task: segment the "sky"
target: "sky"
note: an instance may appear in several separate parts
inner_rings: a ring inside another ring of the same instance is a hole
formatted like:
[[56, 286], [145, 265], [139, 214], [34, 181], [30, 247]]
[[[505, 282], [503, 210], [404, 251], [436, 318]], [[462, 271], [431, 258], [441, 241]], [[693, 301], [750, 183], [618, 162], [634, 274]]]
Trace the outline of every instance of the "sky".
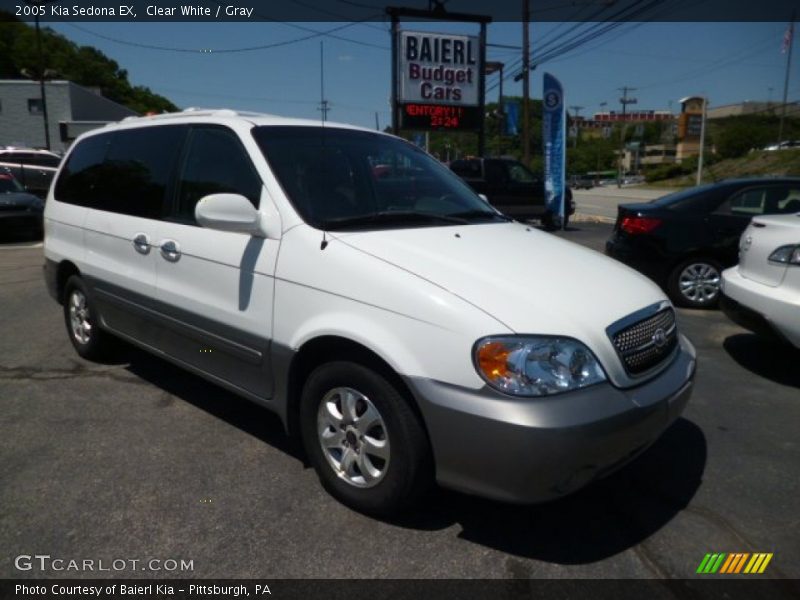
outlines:
[[[320, 39], [323, 43], [325, 96], [330, 104], [329, 120], [375, 128], [376, 111], [381, 129], [388, 125], [391, 66], [389, 23], [206, 23], [87, 22], [47, 24], [77, 44], [94, 46], [119, 63], [133, 84], [146, 86], [182, 107], [221, 107], [316, 119], [320, 118]], [[567, 105], [582, 106], [581, 116], [600, 110], [620, 110], [620, 87], [632, 87], [637, 104], [628, 109], [679, 110], [678, 99], [691, 95], [707, 95], [710, 107], [750, 100], [781, 102], [787, 55], [780, 52], [787, 23], [689, 23], [627, 23], [570, 52], [536, 67], [531, 76], [531, 96], [540, 99], [545, 70], [562, 80]], [[573, 37], [592, 24], [533, 23], [529, 31], [533, 52]], [[521, 46], [521, 23], [491, 23], [487, 31], [488, 44]], [[478, 25], [437, 22], [401, 24], [406, 30], [477, 34]], [[795, 46], [788, 97], [789, 101], [800, 100], [800, 57]], [[322, 37], [251, 51], [219, 52], [287, 42], [312, 35], [309, 31], [330, 31], [347, 40]], [[490, 47], [486, 58], [513, 65], [521, 50]], [[504, 83], [504, 95], [521, 95], [521, 85], [510, 78]], [[487, 90], [487, 102], [496, 101], [498, 88]], [[130, 44], [162, 46], [173, 50], [156, 50]], [[487, 76], [487, 89], [492, 88], [499, 77]]]

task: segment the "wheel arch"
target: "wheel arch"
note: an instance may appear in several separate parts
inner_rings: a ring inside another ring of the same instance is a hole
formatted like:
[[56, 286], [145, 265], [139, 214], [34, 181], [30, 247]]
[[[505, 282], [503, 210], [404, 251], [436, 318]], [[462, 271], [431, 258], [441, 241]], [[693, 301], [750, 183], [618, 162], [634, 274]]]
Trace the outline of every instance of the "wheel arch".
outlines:
[[62, 260], [58, 265], [56, 271], [56, 293], [59, 304], [63, 304], [64, 300], [64, 293], [67, 282], [72, 275], [80, 275], [80, 271], [74, 263], [68, 260]]
[[390, 364], [375, 351], [360, 343], [348, 338], [336, 335], [322, 335], [305, 341], [291, 359], [286, 377], [285, 404], [285, 425], [290, 436], [294, 437], [299, 435], [299, 412], [303, 383], [311, 372], [320, 365], [335, 360], [349, 360], [373, 369], [387, 379], [407, 400], [420, 421], [428, 437], [428, 433], [422, 413], [412, 392], [404, 380]]

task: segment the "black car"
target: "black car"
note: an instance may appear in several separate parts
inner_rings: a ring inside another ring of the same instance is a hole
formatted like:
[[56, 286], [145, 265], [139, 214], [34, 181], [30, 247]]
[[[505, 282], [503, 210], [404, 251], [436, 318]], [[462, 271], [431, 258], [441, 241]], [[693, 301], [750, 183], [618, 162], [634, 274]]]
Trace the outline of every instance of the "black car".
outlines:
[[61, 157], [50, 151], [26, 148], [0, 148], [0, 169], [9, 171], [22, 186], [28, 192], [44, 199], [48, 193], [50, 185], [60, 165]]
[[39, 198], [27, 192], [23, 188], [10, 172], [0, 168], [0, 233], [30, 233], [41, 237], [43, 226], [43, 216], [44, 202]]
[[613, 233], [606, 243], [606, 253], [640, 271], [663, 286], [674, 303], [681, 306], [696, 308], [714, 306], [718, 302], [721, 271], [737, 263], [739, 238], [754, 215], [800, 212], [800, 178], [754, 178], [724, 181], [670, 194], [648, 203], [620, 205]]
[[[449, 164], [450, 169], [458, 175], [477, 192], [486, 196], [490, 204], [505, 214], [513, 218], [523, 220], [539, 218], [546, 227], [552, 227], [554, 223], [553, 217], [546, 208], [544, 181], [521, 163], [513, 159], [503, 158], [476, 158], [456, 159]], [[576, 211], [570, 188], [566, 187], [567, 211], [565, 221]]]

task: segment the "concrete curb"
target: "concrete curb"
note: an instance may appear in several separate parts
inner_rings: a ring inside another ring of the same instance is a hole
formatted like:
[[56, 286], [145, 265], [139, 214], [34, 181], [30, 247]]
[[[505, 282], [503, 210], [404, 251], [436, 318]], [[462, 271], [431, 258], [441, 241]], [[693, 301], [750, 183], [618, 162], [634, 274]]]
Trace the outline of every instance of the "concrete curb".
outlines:
[[592, 215], [579, 213], [576, 213], [570, 217], [570, 222], [580, 222], [599, 223], [614, 224], [616, 220], [615, 218], [596, 215]]

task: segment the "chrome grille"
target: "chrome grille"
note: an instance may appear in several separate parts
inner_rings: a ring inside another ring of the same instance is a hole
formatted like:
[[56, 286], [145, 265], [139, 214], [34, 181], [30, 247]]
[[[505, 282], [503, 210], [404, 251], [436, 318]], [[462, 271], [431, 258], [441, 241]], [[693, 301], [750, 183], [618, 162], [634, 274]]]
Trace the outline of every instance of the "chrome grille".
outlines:
[[658, 365], [671, 354], [677, 344], [677, 330], [674, 312], [671, 308], [666, 308], [653, 315], [626, 326], [611, 334], [611, 340], [628, 373], [632, 375], [640, 374]]

